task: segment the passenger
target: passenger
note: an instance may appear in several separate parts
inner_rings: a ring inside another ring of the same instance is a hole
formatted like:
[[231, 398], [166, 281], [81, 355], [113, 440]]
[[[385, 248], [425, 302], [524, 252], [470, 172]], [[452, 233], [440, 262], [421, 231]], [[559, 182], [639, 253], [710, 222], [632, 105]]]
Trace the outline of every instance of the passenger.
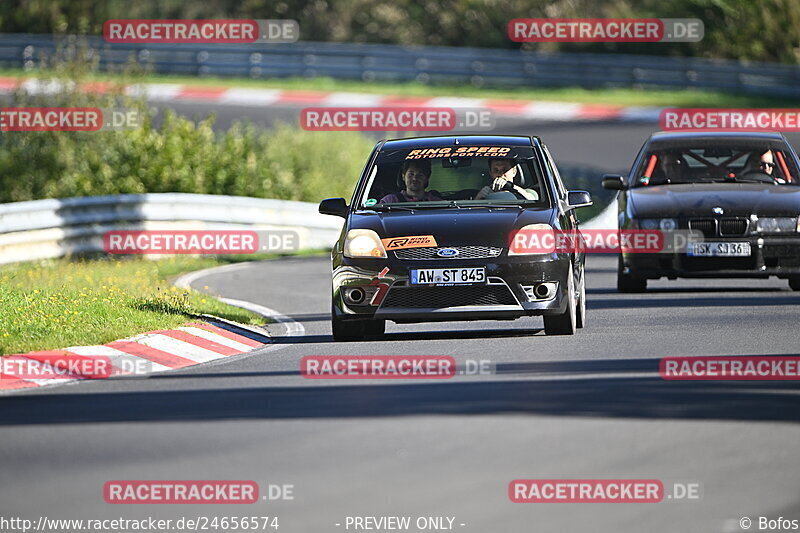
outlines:
[[673, 182], [679, 182], [685, 180], [684, 171], [686, 167], [686, 163], [684, 159], [681, 155], [669, 152], [663, 152], [659, 158], [659, 165], [658, 170], [649, 181], [648, 185], [658, 185]]
[[661, 162], [661, 166], [667, 178], [671, 180], [674, 178], [681, 178], [683, 173], [684, 161], [681, 156], [668, 152], [663, 154]]
[[405, 188], [397, 193], [392, 193], [385, 196], [380, 200], [380, 203], [394, 203], [428, 201], [440, 201], [442, 198], [437, 191], [425, 191], [429, 184], [431, 173], [431, 164], [429, 160], [423, 159], [418, 160], [406, 160], [403, 164], [401, 170], [401, 178]]

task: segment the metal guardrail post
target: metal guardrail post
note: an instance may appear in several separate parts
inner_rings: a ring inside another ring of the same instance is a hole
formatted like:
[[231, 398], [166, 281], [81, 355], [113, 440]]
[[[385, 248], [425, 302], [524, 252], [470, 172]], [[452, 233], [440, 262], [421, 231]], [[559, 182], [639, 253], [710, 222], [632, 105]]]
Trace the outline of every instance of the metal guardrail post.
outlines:
[[[96, 37], [89, 37], [88, 42], [97, 49], [103, 66], [121, 64], [130, 52], [143, 63], [152, 62], [155, 72], [192, 73], [198, 75], [233, 76], [249, 75], [258, 78], [320, 75], [343, 79], [471, 83], [483, 86], [531, 86], [632, 87], [653, 88], [690, 87], [745, 92], [777, 96], [800, 96], [800, 67], [780, 64], [619, 54], [545, 53], [516, 50], [468, 48], [303, 42], [255, 46], [235, 45], [219, 45], [211, 49], [205, 44], [163, 45], [109, 44]], [[10, 34], [0, 34], [0, 66], [13, 67], [34, 68], [40, 53], [52, 53], [56, 44], [51, 36]]]

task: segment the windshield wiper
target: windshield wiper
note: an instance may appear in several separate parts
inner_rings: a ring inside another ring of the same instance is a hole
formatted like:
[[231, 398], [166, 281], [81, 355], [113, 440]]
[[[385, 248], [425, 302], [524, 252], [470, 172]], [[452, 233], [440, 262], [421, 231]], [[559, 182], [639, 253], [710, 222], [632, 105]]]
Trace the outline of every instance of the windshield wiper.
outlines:
[[679, 181], [671, 180], [671, 181], [660, 183], [654, 184], [650, 184], [646, 185], [642, 183], [638, 183], [632, 188], [648, 188], [671, 185], [680, 184], [688, 184], [707, 183], [707, 181]]
[[[517, 207], [521, 208], [527, 204], [523, 203], [490, 203], [485, 203], [471, 204], [460, 206], [463, 207], [480, 207], [485, 208], [500, 207], [504, 208], [513, 207]], [[536, 203], [535, 201], [530, 203]]]
[[517, 203], [490, 203], [492, 202], [462, 204], [454, 200], [443, 202], [434, 202], [409, 206], [405, 205], [383, 204], [378, 204], [371, 206], [361, 208], [360, 210], [370, 210], [379, 212], [388, 211], [411, 211], [427, 209], [454, 209], [498, 207], [503, 208], [515, 207], [522, 208], [525, 206], [538, 203], [537, 201], [528, 201]]
[[749, 179], [741, 177], [727, 177], [725, 178], [716, 178], [711, 180], [711, 182], [718, 183], [765, 183], [765, 184], [774, 183], [774, 180], [768, 181], [765, 179]]
[[404, 206], [384, 204], [377, 204], [375, 205], [361, 208], [364, 210], [381, 211], [391, 211], [395, 210], [402, 211], [414, 211], [417, 207]]

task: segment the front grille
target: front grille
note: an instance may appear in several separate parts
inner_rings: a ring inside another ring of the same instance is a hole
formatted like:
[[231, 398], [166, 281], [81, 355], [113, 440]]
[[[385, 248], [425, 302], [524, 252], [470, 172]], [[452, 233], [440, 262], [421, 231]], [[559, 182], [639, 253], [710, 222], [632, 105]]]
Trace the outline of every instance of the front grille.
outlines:
[[746, 235], [748, 224], [747, 218], [723, 218], [718, 220], [707, 218], [703, 219], [690, 219], [688, 223], [690, 230], [699, 231], [706, 237], [713, 237], [718, 235], [725, 236], [737, 236]]
[[[409, 260], [457, 259], [459, 260], [468, 259], [476, 259], [491, 258], [499, 256], [503, 249], [499, 247], [479, 246], [458, 246], [456, 247], [435, 247], [413, 248], [398, 250], [394, 251], [396, 259]], [[437, 255], [437, 251], [444, 248], [449, 248], [458, 251], [458, 255], [447, 257], [442, 257]]]
[[733, 236], [744, 235], [746, 232], [748, 223], [746, 219], [740, 218], [728, 218], [720, 220], [719, 225], [720, 235], [727, 236]]
[[439, 309], [452, 307], [469, 306], [517, 305], [517, 301], [506, 284], [491, 284], [476, 286], [434, 287], [406, 287], [399, 286], [391, 287], [382, 305], [386, 308], [426, 308]]
[[713, 219], [691, 219], [688, 224], [690, 230], [700, 231], [706, 237], [712, 236], [716, 236], [716, 221]]

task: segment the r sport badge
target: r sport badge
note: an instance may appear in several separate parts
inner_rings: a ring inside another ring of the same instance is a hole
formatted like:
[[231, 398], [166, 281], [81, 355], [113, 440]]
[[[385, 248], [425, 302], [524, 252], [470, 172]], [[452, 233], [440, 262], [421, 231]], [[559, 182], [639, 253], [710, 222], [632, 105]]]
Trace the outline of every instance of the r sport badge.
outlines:
[[410, 236], [382, 239], [382, 243], [387, 251], [409, 248], [426, 247], [433, 247], [438, 245], [433, 235], [423, 235], [421, 236]]

